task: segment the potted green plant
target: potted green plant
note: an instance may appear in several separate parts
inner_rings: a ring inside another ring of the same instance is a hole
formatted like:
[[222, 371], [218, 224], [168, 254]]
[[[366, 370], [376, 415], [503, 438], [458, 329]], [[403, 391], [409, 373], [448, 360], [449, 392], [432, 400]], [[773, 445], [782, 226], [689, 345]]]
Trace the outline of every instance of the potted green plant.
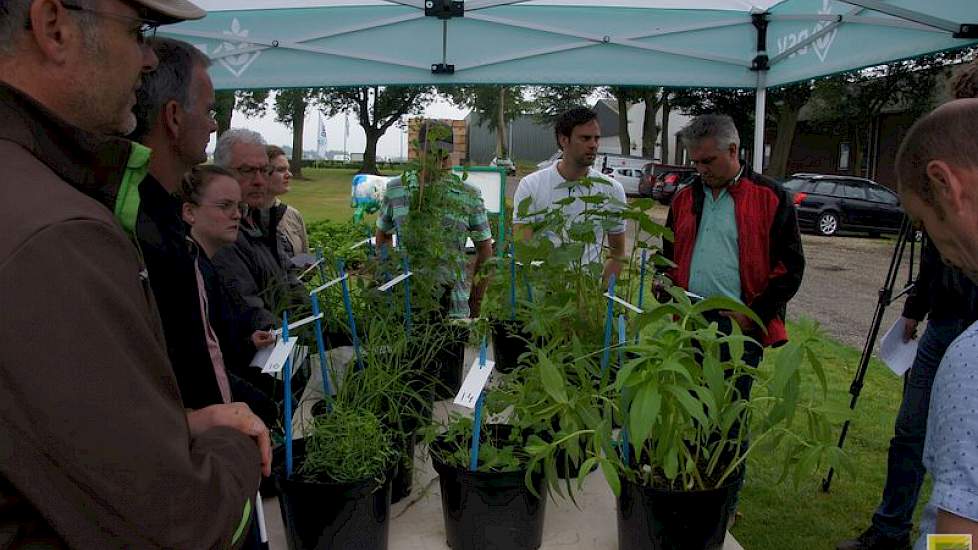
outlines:
[[[471, 417], [453, 414], [446, 426], [431, 426], [424, 436], [434, 467], [438, 473], [448, 546], [455, 550], [534, 550], [541, 545], [546, 502], [543, 475], [529, 468], [529, 456], [525, 450], [526, 445], [539, 444], [539, 438], [530, 434], [523, 426], [510, 424], [488, 424], [480, 428], [478, 455], [475, 470], [471, 469], [471, 451], [474, 425]], [[486, 395], [486, 416], [499, 413], [501, 404], [490, 389]]]
[[278, 472], [279, 498], [289, 549], [298, 550], [349, 548], [383, 550], [387, 549], [392, 468], [397, 458], [389, 434], [379, 419], [367, 410], [334, 406], [329, 412], [316, 418], [310, 431], [304, 439], [294, 442], [295, 470], [290, 476], [283, 471]]
[[[617, 404], [611, 412], [621, 416], [622, 433], [615, 435], [607, 418], [595, 436], [602, 453], [588, 458], [584, 465], [599, 464], [618, 499], [619, 549], [628, 550], [643, 548], [692, 550], [720, 548], [748, 457], [759, 448], [784, 453], [785, 474], [797, 480], [825, 462], [844, 466], [843, 456], [832, 441], [827, 412], [822, 405], [827, 389], [821, 366], [810, 345], [819, 338], [816, 324], [802, 321], [795, 329], [790, 342], [779, 352], [772, 371], [750, 368], [742, 361], [744, 345], [753, 340], [737, 332], [726, 336], [703, 315], [712, 310], [741, 312], [759, 322], [753, 311], [729, 298], [710, 298], [694, 304], [680, 289], [671, 289], [672, 301], [658, 304], [639, 317], [639, 341], [626, 347], [633, 354], [616, 376]], [[810, 367], [821, 382], [821, 388], [802, 388], [801, 378], [802, 365]], [[745, 382], [754, 389], [744, 396]]]

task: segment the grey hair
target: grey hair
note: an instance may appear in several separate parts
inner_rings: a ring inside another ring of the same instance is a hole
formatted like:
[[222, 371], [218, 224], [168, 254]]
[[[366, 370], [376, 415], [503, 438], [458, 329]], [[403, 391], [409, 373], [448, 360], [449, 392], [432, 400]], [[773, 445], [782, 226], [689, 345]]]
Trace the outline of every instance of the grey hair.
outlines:
[[714, 139], [718, 148], [723, 149], [732, 144], [739, 149], [740, 143], [739, 134], [731, 117], [727, 115], [715, 114], [709, 114], [696, 117], [677, 134], [687, 149], [691, 149], [704, 140], [710, 138]]
[[137, 92], [137, 102], [133, 111], [137, 120], [137, 128], [130, 137], [138, 141], [145, 137], [157, 122], [160, 111], [169, 101], [175, 101], [185, 109], [189, 109], [193, 101], [191, 86], [194, 70], [198, 67], [205, 69], [211, 65], [210, 59], [194, 46], [186, 42], [162, 37], [149, 40], [149, 44], [159, 60], [156, 70], [142, 77], [142, 83]]
[[[29, 13], [32, 0], [0, 0], [0, 56], [9, 56], [14, 54], [20, 33], [25, 33], [29, 26]], [[96, 49], [97, 39], [97, 19], [95, 14], [85, 11], [74, 11], [73, 14], [79, 21], [85, 46], [91, 51]], [[91, 8], [91, 0], [75, 0], [75, 4], [82, 7]]]
[[267, 144], [263, 137], [259, 133], [249, 129], [241, 128], [232, 128], [225, 132], [218, 138], [214, 154], [214, 164], [224, 168], [234, 168], [231, 166], [232, 158], [232, 149], [236, 144], [259, 145], [264, 149]]

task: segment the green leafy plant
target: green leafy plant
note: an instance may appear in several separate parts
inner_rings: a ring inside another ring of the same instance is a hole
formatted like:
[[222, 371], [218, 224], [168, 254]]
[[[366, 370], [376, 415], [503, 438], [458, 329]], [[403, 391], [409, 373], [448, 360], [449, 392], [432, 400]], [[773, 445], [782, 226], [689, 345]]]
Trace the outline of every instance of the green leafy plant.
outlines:
[[347, 483], [373, 479], [380, 485], [385, 479], [385, 475], [396, 457], [390, 437], [380, 419], [369, 411], [337, 405], [327, 414], [315, 418], [311, 432], [305, 436], [305, 457], [297, 472], [306, 481]]
[[[810, 322], [800, 323], [791, 340], [779, 354], [773, 372], [769, 374], [746, 365], [743, 360], [744, 346], [754, 340], [741, 334], [735, 322], [733, 334], [725, 335], [704, 315], [711, 311], [730, 311], [742, 313], [761, 325], [753, 311], [734, 300], [717, 296], [694, 304], [681, 290], [672, 288], [670, 302], [656, 305], [639, 318], [639, 342], [625, 347], [632, 357], [617, 374], [614, 385], [619, 395], [616, 409], [629, 436], [625, 457], [616, 448], [617, 441], [607, 420], [596, 437], [604, 454], [589, 457], [588, 462], [598, 463], [617, 495], [621, 477], [642, 485], [683, 491], [721, 487], [742, 467], [750, 454], [763, 446], [769, 446], [768, 452], [783, 452], [785, 468], [782, 478], [790, 477], [797, 482], [816, 468], [828, 464], [845, 466], [844, 454], [834, 445], [827, 408], [823, 405], [827, 389], [821, 365], [810, 346], [819, 338], [817, 326]], [[806, 364], [822, 383], [820, 388], [802, 388], [800, 370]], [[737, 380], [753, 382], [750, 396], [741, 395]], [[725, 345], [729, 350], [729, 359], [721, 352]]]

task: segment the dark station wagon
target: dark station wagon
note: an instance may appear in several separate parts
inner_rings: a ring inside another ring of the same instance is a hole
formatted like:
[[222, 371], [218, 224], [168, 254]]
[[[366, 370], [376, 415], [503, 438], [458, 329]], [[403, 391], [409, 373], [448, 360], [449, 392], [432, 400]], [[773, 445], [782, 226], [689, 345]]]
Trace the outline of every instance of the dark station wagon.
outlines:
[[782, 184], [792, 196], [800, 227], [804, 229], [811, 229], [822, 235], [829, 236], [841, 231], [864, 231], [874, 235], [899, 232], [904, 214], [897, 195], [891, 190], [868, 179], [845, 176], [810, 174], [795, 174]]

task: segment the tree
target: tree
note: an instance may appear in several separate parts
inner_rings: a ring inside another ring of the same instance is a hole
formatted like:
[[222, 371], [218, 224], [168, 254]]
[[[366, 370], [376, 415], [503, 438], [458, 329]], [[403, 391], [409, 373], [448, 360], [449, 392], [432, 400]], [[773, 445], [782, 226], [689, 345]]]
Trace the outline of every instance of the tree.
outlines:
[[579, 85], [558, 85], [556, 86], [535, 86], [528, 89], [528, 94], [532, 100], [532, 107], [531, 115], [538, 124], [552, 125], [560, 114], [572, 108], [583, 106], [591, 94], [595, 91], [595, 87]]
[[302, 178], [302, 165], [303, 135], [305, 116], [307, 108], [310, 103], [319, 101], [324, 92], [322, 88], [292, 88], [277, 90], [274, 102], [276, 117], [276, 121], [280, 122], [291, 128], [293, 133], [292, 155], [290, 169], [294, 177]]
[[725, 114], [731, 116], [740, 135], [741, 141], [741, 147], [751, 150], [753, 143], [753, 118], [755, 106], [754, 90], [722, 89], [675, 89], [670, 98], [670, 105], [687, 115], [696, 116], [704, 114]]
[[864, 170], [864, 156], [873, 139], [871, 134], [876, 119], [887, 107], [897, 107], [914, 115], [919, 115], [929, 109], [933, 102], [938, 74], [967, 53], [954, 52], [934, 54], [911, 60], [905, 60], [838, 75], [816, 82], [813, 90], [812, 103], [815, 123], [819, 128], [840, 133], [850, 139], [852, 159], [851, 164], [854, 175], [869, 175], [870, 165]]
[[[655, 87], [650, 88], [644, 88], [641, 92], [641, 100], [644, 104], [644, 111], [642, 141], [642, 156], [651, 159], [655, 157], [655, 149], [660, 127], [656, 122], [656, 117], [660, 108], [663, 104], [666, 93], [663, 88]], [[668, 135], [663, 135], [662, 146], [663, 153], [668, 150], [667, 142], [668, 140]]]
[[381, 136], [393, 125], [400, 122], [403, 116], [409, 114], [420, 114], [426, 105], [435, 98], [434, 88], [427, 86], [371, 86], [356, 88], [326, 89], [316, 98], [316, 102], [323, 114], [330, 117], [347, 112], [354, 112], [366, 136], [363, 164], [359, 170], [363, 173], [377, 174], [376, 155], [377, 144]]
[[772, 114], [775, 120], [774, 126], [777, 130], [776, 137], [765, 173], [776, 178], [783, 178], [786, 174], [788, 160], [794, 137], [801, 108], [810, 100], [813, 90], [813, 82], [803, 82], [768, 91], [769, 119]]
[[258, 89], [256, 90], [220, 90], [215, 93], [215, 102], [216, 120], [218, 124], [217, 133], [218, 137], [230, 128], [233, 111], [237, 110], [250, 118], [264, 116], [267, 109], [268, 89]]
[[508, 124], [523, 114], [527, 107], [527, 102], [524, 96], [524, 88], [520, 86], [505, 86], [477, 85], [451, 87], [438, 89], [456, 106], [468, 108], [478, 115], [478, 126], [485, 126], [497, 135], [496, 156], [500, 158], [508, 158], [509, 153], [506, 140]]
[[661, 95], [662, 125], [661, 126], [661, 161], [666, 164], [670, 164], [670, 141], [669, 120], [671, 109], [671, 100], [673, 91], [663, 88]]

